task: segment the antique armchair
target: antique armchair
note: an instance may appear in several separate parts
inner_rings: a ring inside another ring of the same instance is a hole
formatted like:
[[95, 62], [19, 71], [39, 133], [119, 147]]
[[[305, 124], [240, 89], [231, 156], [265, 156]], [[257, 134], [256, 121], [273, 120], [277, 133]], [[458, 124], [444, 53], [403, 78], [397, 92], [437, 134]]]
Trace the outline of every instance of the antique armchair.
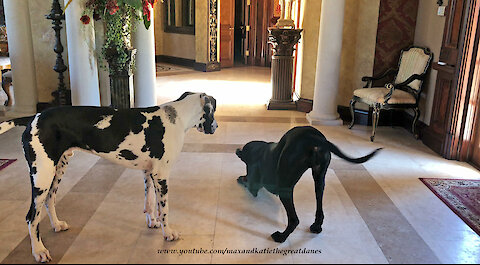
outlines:
[[[352, 119], [349, 129], [351, 129], [355, 123], [354, 114], [356, 102], [361, 102], [366, 104], [373, 108], [372, 125], [372, 134], [370, 139], [373, 143], [381, 109], [413, 109], [415, 113], [412, 126], [412, 132], [417, 139], [418, 137], [416, 126], [417, 122], [420, 115], [420, 111], [418, 106], [425, 78], [429, 68], [433, 55], [428, 48], [425, 48], [413, 46], [401, 51], [398, 69], [389, 69], [384, 73], [376, 77], [363, 77], [362, 81], [367, 82], [363, 89], [356, 89], [350, 103], [350, 108]], [[373, 81], [381, 80], [390, 76], [394, 76], [391, 82], [387, 83], [384, 87], [372, 87]]]

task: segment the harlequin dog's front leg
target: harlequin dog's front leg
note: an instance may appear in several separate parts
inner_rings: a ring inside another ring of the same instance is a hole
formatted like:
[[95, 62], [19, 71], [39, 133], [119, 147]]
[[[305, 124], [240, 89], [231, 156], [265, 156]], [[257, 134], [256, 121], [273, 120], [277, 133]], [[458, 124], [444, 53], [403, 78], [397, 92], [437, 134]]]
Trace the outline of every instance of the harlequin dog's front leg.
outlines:
[[159, 220], [160, 213], [157, 214], [155, 210], [156, 203], [156, 199], [155, 188], [154, 183], [152, 179], [152, 173], [147, 171], [145, 171], [145, 205], [144, 212], [146, 215], [146, 222], [148, 227], [151, 228], [161, 228], [161, 224]]
[[159, 216], [159, 220], [162, 227], [165, 240], [169, 241], [173, 241], [179, 239], [179, 233], [174, 230], [169, 226], [168, 221], [169, 208], [168, 205], [168, 182], [166, 177], [169, 174], [151, 173], [151, 177], [153, 182], [155, 186], [155, 190], [157, 201], [158, 210]]

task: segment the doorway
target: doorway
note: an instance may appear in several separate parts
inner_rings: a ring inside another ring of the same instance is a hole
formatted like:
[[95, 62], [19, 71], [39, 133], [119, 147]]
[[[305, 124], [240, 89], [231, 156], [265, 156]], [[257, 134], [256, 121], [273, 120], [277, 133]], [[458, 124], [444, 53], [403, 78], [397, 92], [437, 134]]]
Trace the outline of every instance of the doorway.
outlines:
[[259, 66], [270, 67], [272, 51], [268, 40], [268, 28], [274, 26], [279, 17], [275, 17], [275, 6], [278, 5], [278, 0], [220, 0], [220, 60], [222, 68], [237, 66]]

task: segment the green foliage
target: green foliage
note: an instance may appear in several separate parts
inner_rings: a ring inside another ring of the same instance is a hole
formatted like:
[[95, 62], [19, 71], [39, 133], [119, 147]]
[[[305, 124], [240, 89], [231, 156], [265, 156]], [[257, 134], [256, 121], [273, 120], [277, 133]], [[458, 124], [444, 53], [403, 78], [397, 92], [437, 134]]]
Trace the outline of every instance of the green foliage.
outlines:
[[84, 15], [98, 19], [103, 19], [105, 27], [105, 42], [100, 54], [101, 59], [108, 61], [110, 74], [115, 74], [126, 73], [134, 66], [131, 43], [131, 34], [136, 30], [136, 26], [142, 19], [147, 30], [151, 23], [146, 15], [142, 16], [145, 6], [153, 5], [145, 0], [87, 0]]

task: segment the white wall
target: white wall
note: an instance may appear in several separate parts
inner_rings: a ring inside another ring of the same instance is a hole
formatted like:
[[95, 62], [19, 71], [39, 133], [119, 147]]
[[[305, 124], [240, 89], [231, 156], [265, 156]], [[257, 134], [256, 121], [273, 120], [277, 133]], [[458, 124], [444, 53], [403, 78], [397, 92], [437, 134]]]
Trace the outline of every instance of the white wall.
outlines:
[[[414, 45], [430, 48], [429, 49], [433, 52], [434, 56], [432, 63], [433, 64], [438, 61], [439, 56], [442, 43], [445, 21], [445, 17], [437, 15], [438, 6], [437, 4], [437, 0], [420, 0], [419, 5], [414, 43]], [[420, 105], [421, 115], [420, 120], [429, 125], [430, 121], [434, 96], [437, 71], [432, 69], [424, 85], [424, 89], [421, 96]]]

